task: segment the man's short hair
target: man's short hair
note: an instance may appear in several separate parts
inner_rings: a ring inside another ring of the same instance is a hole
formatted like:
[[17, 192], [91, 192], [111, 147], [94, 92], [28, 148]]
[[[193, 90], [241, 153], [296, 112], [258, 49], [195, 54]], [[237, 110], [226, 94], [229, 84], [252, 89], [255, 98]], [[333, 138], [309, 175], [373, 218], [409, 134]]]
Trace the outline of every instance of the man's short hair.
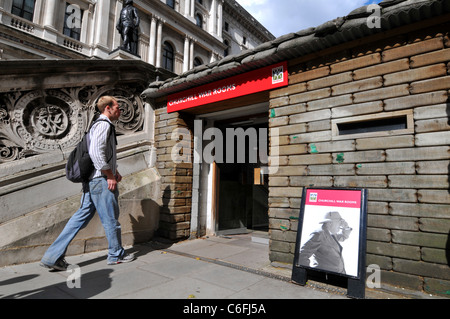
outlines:
[[107, 105], [111, 107], [116, 100], [114, 97], [110, 96], [103, 96], [101, 97], [100, 97], [97, 103], [97, 107], [100, 113], [103, 113]]

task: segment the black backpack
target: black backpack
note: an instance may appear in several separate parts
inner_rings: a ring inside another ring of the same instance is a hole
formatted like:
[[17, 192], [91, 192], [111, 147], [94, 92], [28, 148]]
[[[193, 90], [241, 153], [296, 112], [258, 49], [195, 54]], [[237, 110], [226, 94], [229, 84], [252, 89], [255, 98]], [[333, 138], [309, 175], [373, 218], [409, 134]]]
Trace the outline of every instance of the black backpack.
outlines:
[[93, 122], [85, 134], [82, 139], [75, 148], [70, 154], [67, 162], [65, 167], [66, 177], [68, 180], [74, 183], [84, 183], [89, 181], [89, 178], [94, 170], [95, 169], [93, 163], [89, 154], [90, 138], [89, 133], [93, 125], [99, 121], [105, 121], [109, 123], [112, 127], [109, 133], [110, 134], [115, 131], [114, 125], [104, 119], [100, 119]]

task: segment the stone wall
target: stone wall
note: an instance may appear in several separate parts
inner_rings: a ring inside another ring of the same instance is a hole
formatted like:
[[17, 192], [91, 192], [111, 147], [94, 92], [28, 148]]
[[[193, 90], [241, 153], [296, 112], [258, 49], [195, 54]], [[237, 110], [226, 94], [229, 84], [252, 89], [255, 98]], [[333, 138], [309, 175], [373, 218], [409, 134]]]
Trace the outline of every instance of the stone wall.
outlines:
[[[103, 95], [112, 95], [118, 100], [122, 113], [120, 119], [115, 123], [118, 134], [118, 166], [123, 178], [119, 188], [123, 245], [130, 245], [151, 240], [159, 225], [159, 211], [162, 204], [160, 196], [161, 178], [155, 166], [156, 158], [154, 140], [154, 111], [151, 103], [142, 101], [140, 94], [147, 85], [157, 77], [155, 68], [140, 61], [68, 61], [0, 61], [0, 146], [0, 266], [39, 260], [47, 248], [57, 237], [68, 220], [80, 206], [81, 185], [67, 181], [64, 169], [69, 153], [82, 137], [92, 118], [98, 98]], [[108, 248], [103, 228], [97, 216], [77, 236], [69, 248], [68, 254], [76, 254]], [[166, 79], [169, 75], [159, 71], [160, 78]]]
[[[80, 206], [81, 194], [79, 189], [75, 195], [51, 205], [47, 205], [33, 211], [20, 218], [13, 219], [5, 223], [0, 224], [0, 267], [8, 265], [37, 261], [41, 259], [46, 250], [60, 233], [69, 219]], [[160, 182], [157, 172], [153, 169], [149, 169], [137, 173], [125, 176], [119, 187], [120, 197], [119, 196], [120, 216], [119, 220], [122, 230], [122, 244], [128, 246], [152, 239], [158, 229], [159, 219], [159, 197]], [[67, 255], [76, 255], [84, 253], [107, 249], [108, 245], [104, 233], [103, 227], [96, 213], [86, 228], [81, 230], [68, 248]], [[42, 196], [46, 195], [50, 199], [49, 194], [42, 185], [40, 188], [36, 188], [36, 192]], [[66, 178], [61, 176], [61, 180]], [[66, 184], [71, 182], [62, 182]]]
[[[450, 86], [450, 43], [447, 23], [436, 28], [417, 32], [400, 32], [388, 39], [379, 36], [376, 43], [362, 42], [353, 47], [349, 45], [308, 57], [289, 61], [289, 87], [271, 92], [269, 128], [278, 128], [280, 132], [279, 144], [280, 166], [278, 173], [270, 177], [270, 260], [279, 262], [292, 263], [294, 254], [301, 196], [303, 187], [360, 187], [368, 189], [367, 265], [376, 264], [382, 268], [382, 283], [435, 293], [448, 293], [450, 289], [450, 238], [450, 198], [449, 194], [450, 146], [450, 103], [448, 99]], [[368, 121], [386, 116], [394, 117], [400, 114], [405, 116], [407, 127], [403, 130], [347, 135], [340, 135], [338, 124]]]

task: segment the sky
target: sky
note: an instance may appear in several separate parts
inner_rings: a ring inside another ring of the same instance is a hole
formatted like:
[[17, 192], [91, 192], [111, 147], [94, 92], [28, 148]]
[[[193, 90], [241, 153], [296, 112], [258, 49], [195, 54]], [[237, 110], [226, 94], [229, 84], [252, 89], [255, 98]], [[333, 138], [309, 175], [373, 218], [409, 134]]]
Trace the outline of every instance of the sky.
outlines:
[[295, 32], [312, 27], [316, 27], [326, 22], [336, 18], [346, 16], [355, 9], [368, 4], [378, 4], [382, 0], [237, 0], [237, 2], [259, 21], [263, 25], [276, 37]]

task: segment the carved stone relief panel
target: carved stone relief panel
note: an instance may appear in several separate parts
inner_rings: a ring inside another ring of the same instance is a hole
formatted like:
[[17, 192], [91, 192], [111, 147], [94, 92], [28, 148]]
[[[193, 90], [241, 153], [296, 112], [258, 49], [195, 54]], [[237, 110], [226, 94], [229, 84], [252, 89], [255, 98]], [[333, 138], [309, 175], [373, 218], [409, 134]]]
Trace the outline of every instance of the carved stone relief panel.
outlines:
[[63, 151], [73, 147], [79, 142], [89, 126], [96, 111], [96, 102], [101, 96], [110, 95], [116, 98], [120, 106], [122, 113], [120, 118], [115, 124], [119, 135], [135, 133], [143, 129], [144, 119], [144, 105], [139, 95], [142, 88], [124, 86], [118, 87], [91, 87], [41, 90], [0, 94], [0, 164], [43, 153], [59, 150]]
[[120, 87], [118, 88], [104, 87], [97, 93], [98, 97], [109, 95], [115, 97], [121, 110], [121, 115], [119, 119], [115, 124], [118, 135], [131, 134], [142, 130], [145, 116], [145, 111], [144, 104], [139, 96], [143, 89], [144, 88], [128, 87]]

